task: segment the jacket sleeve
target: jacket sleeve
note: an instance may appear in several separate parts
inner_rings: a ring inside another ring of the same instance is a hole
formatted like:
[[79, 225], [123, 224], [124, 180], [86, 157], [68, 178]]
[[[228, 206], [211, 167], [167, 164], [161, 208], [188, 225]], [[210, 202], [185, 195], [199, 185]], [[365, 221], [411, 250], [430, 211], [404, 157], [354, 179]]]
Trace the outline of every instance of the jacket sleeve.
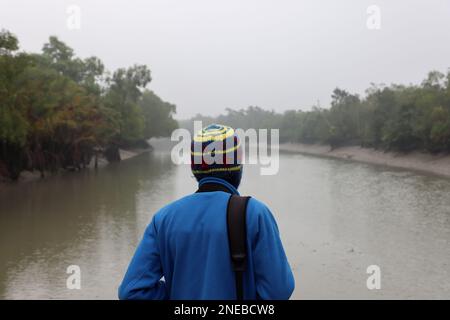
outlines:
[[281, 241], [277, 224], [272, 214], [268, 208], [264, 205], [257, 216], [256, 234], [254, 238], [253, 252], [253, 256], [257, 298], [265, 300], [282, 300], [289, 299], [294, 289], [295, 284], [293, 275], [289, 264]]
[[119, 299], [123, 300], [127, 299], [140, 300], [162, 300], [167, 298], [165, 285], [165, 281], [161, 280], [163, 275], [159, 252], [156, 239], [156, 232], [155, 219], [153, 218], [151, 222], [145, 230], [143, 238], [138, 246], [129, 266], [118, 292]]

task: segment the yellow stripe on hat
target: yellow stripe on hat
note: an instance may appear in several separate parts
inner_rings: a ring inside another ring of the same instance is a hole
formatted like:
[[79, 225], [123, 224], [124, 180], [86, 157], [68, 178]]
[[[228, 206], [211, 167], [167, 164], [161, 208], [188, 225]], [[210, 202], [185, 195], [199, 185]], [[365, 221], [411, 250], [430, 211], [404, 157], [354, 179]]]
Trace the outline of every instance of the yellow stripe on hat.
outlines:
[[194, 142], [199, 142], [218, 141], [222, 141], [234, 135], [234, 129], [230, 127], [224, 127], [224, 129], [219, 130], [220, 134], [216, 134], [218, 133], [213, 131], [218, 131], [218, 129], [209, 130], [205, 132], [202, 130], [199, 134], [194, 137]]
[[206, 152], [197, 152], [191, 151], [191, 155], [198, 156], [206, 155], [211, 154], [214, 152], [216, 154], [223, 154], [231, 152], [236, 150], [241, 146], [240, 142], [235, 146], [234, 146], [231, 148], [224, 150], [213, 150]]
[[205, 174], [215, 172], [235, 171], [239, 171], [241, 169], [241, 165], [237, 165], [239, 166], [231, 167], [225, 167], [213, 168], [205, 170], [192, 170], [193, 174]]
[[204, 135], [211, 135], [222, 134], [226, 132], [229, 128], [227, 127], [221, 127], [223, 128], [213, 129], [206, 129], [201, 130], [201, 134]]

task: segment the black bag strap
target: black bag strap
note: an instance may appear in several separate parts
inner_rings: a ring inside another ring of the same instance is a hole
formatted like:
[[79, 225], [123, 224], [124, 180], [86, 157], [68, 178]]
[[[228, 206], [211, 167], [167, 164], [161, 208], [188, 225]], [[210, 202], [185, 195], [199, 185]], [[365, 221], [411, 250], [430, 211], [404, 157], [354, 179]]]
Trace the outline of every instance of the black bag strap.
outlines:
[[235, 195], [231, 195], [227, 207], [227, 227], [230, 251], [233, 267], [235, 274], [237, 300], [243, 300], [243, 274], [246, 268], [247, 253], [246, 246], [247, 241], [246, 228], [246, 209], [250, 197], [243, 197]]
[[[243, 300], [243, 274], [246, 268], [247, 253], [246, 246], [247, 241], [246, 234], [246, 211], [248, 202], [250, 198], [249, 196], [244, 197], [235, 195], [232, 194], [229, 199], [227, 207], [227, 228], [230, 251], [232, 261], [233, 269], [235, 273], [236, 291], [237, 300]], [[214, 183], [205, 183], [199, 187], [199, 189], [195, 192], [203, 192], [222, 191], [230, 193], [232, 192], [223, 185]]]

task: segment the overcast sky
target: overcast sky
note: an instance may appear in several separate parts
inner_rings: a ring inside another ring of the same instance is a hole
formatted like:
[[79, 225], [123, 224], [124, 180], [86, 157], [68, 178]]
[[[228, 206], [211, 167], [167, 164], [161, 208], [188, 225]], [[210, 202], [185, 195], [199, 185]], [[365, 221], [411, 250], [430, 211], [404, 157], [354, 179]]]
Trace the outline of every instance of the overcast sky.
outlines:
[[[255, 0], [191, 0], [187, 1], [157, 0], [72, 0], [0, 0], [0, 28], [5, 28], [18, 35], [22, 50], [39, 52], [50, 35], [55, 35], [72, 47], [81, 58], [95, 55], [102, 59], [109, 71], [136, 63], [149, 65], [153, 79], [149, 87], [164, 99], [177, 105], [177, 118], [186, 118], [198, 113], [216, 115], [228, 108], [239, 108], [254, 105], [279, 111], [290, 109], [308, 109], [319, 101], [322, 107], [329, 106], [331, 91], [337, 86], [362, 95], [370, 83], [419, 83], [431, 69], [436, 69], [445, 72], [450, 66], [450, 0], [390, 0], [386, 1], [346, 0], [275, 1]], [[66, 11], [70, 5], [77, 5], [81, 10], [80, 29], [71, 30], [67, 26], [70, 15]], [[376, 14], [366, 13], [369, 5], [377, 5], [380, 10], [380, 29], [368, 29], [366, 20], [376, 21]]]

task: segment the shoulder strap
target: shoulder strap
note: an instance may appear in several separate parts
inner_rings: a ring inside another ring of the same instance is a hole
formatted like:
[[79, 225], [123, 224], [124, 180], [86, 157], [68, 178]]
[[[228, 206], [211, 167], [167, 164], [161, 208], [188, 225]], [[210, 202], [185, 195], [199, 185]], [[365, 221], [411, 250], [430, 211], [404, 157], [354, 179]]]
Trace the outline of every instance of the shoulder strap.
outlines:
[[243, 197], [235, 195], [231, 195], [228, 202], [227, 211], [227, 224], [229, 244], [231, 257], [236, 280], [236, 292], [237, 300], [243, 300], [243, 273], [246, 268], [247, 249], [246, 246], [246, 208], [250, 197]]

